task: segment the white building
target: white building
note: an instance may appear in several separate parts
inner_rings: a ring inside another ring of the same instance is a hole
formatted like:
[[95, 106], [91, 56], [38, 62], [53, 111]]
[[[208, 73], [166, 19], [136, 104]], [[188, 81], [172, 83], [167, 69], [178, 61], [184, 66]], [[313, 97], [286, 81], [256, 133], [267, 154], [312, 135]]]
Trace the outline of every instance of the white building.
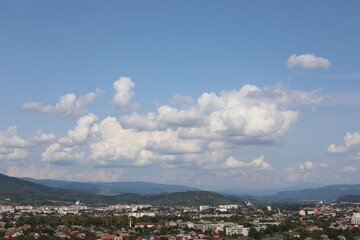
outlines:
[[155, 216], [155, 213], [151, 212], [131, 212], [126, 214], [130, 217], [132, 217], [139, 218], [144, 216], [148, 216], [153, 217]]
[[353, 213], [352, 219], [351, 220], [351, 224], [358, 225], [360, 225], [360, 213]]
[[248, 236], [249, 234], [250, 228], [244, 227], [242, 226], [244, 225], [234, 225], [236, 226], [226, 227], [225, 232], [226, 230], [226, 235], [230, 236], [235, 235], [239, 235]]

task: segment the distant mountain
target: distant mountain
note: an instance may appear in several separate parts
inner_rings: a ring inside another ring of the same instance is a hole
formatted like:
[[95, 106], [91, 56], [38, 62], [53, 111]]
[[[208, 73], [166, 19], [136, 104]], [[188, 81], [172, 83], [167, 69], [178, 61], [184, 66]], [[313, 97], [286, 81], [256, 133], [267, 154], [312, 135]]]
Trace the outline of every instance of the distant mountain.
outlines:
[[51, 188], [47, 186], [0, 174], [0, 204], [20, 204], [43, 205], [65, 204], [74, 203], [77, 199], [87, 204], [141, 204], [164, 205], [180, 205], [187, 206], [208, 205], [231, 204], [239, 203], [238, 201], [217, 193], [202, 191], [192, 191], [153, 195], [142, 195], [130, 193], [122, 194], [113, 196], [97, 195], [73, 190], [58, 188]]
[[318, 188], [312, 189], [305, 189], [293, 191], [286, 191], [280, 192], [272, 197], [280, 199], [285, 199], [298, 201], [309, 200], [319, 200], [334, 201], [341, 197], [345, 195], [360, 195], [360, 184], [355, 184], [353, 185], [330, 185]]
[[93, 195], [85, 193], [72, 190], [63, 189], [55, 188], [50, 188], [46, 186], [27, 181], [21, 179], [0, 174], [0, 204], [5, 203], [9, 200], [14, 203], [37, 204], [47, 204], [66, 203], [75, 201], [76, 199], [81, 200], [86, 200], [90, 201], [96, 199]]
[[230, 195], [239, 195], [260, 196], [272, 196], [280, 192], [289, 191], [299, 190], [311, 188], [318, 188], [323, 186], [323, 185], [315, 183], [303, 183], [305, 184], [291, 186], [280, 188], [270, 188], [256, 189], [238, 188], [234, 188], [221, 191], [217, 191], [218, 193]]
[[22, 179], [51, 187], [69, 189], [93, 194], [108, 195], [116, 195], [126, 193], [131, 193], [143, 195], [150, 195], [168, 193], [180, 192], [195, 191], [199, 191], [199, 189], [178, 185], [160, 184], [158, 183], [140, 182], [86, 182], [64, 181], [47, 179], [22, 178]]

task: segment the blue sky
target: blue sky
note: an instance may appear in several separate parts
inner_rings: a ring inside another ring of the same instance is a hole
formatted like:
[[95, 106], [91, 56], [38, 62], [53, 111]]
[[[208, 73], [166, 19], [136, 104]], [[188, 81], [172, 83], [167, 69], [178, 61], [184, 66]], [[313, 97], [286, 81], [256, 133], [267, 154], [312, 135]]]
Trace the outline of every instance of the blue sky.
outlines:
[[[14, 176], [85, 181], [146, 181], [187, 185], [208, 189], [222, 189], [236, 186], [250, 188], [286, 186], [307, 182], [326, 183], [358, 183], [360, 164], [360, 63], [359, 2], [355, 1], [139, 1], [15, 1], [0, 2], [0, 100], [0, 172]], [[62, 95], [64, 102], [59, 104]]]

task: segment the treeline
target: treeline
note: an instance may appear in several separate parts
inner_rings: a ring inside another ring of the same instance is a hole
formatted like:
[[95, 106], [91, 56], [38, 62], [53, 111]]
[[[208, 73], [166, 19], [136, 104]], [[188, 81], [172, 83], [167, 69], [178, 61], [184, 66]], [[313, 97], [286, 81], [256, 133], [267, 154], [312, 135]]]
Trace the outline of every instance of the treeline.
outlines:
[[78, 216], [80, 215], [65, 215], [63, 216], [36, 216], [20, 217], [16, 224], [17, 226], [28, 225], [32, 226], [41, 225], [48, 225], [52, 227], [55, 227], [59, 225], [64, 225], [69, 226], [76, 225], [88, 227], [93, 226], [106, 227], [104, 228], [111, 227], [123, 227], [128, 226], [129, 221], [127, 216], [103, 216], [99, 217], [84, 215]]

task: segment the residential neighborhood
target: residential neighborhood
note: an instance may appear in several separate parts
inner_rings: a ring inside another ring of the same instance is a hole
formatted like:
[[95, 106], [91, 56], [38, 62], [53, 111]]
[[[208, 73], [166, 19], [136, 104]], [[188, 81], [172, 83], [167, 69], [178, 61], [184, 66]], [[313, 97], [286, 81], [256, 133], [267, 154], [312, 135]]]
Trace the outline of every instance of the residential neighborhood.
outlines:
[[273, 205], [255, 204], [248, 202], [240, 205], [198, 206], [154, 206], [146, 204], [142, 205], [132, 205], [86, 206], [78, 201], [74, 205], [64, 206], [20, 206], [4, 205], [0, 206], [0, 239], [80, 239], [145, 240], [175, 240], [208, 239], [220, 240], [225, 239], [320, 239], [324, 240], [331, 239], [360, 239], [360, 209], [359, 204], [349, 203], [332, 203], [318, 202], [296, 203], [273, 203]]

